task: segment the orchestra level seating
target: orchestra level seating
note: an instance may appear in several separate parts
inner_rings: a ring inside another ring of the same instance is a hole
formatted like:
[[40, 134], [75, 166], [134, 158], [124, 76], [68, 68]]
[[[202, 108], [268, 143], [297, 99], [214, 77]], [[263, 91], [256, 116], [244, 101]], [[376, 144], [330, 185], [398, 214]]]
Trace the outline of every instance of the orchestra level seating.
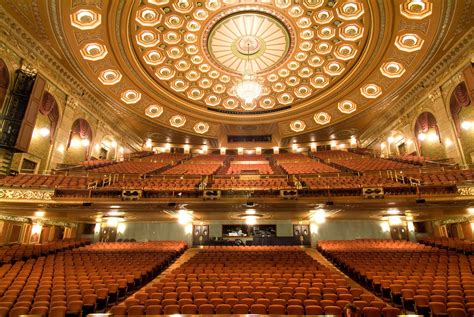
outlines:
[[185, 249], [186, 243], [178, 241], [162, 241], [158, 242], [128, 243], [100, 243], [32, 258], [25, 261], [18, 261], [13, 264], [3, 264], [0, 268], [0, 316], [34, 315], [48, 316], [84, 316], [88, 314], [107, 310], [108, 305], [123, 299], [149, 281], [167, 267], [175, 257]]
[[350, 276], [382, 296], [386, 300], [403, 309], [405, 313], [414, 312], [419, 315], [432, 316], [472, 316], [474, 312], [474, 276], [471, 268], [474, 263], [474, 257], [417, 243], [405, 241], [381, 240], [354, 240], [352, 241], [318, 241], [318, 247], [329, 259]]
[[111, 313], [117, 315], [164, 314], [212, 314], [315, 315], [341, 315], [346, 305], [366, 300], [366, 306], [380, 313], [394, 310], [387, 305], [370, 294], [365, 294], [362, 289], [350, 286], [344, 275], [323, 265], [314, 259], [298, 246], [276, 246], [272, 247], [256, 246], [252, 247], [222, 246], [205, 247], [170, 273], [153, 281], [150, 285], [122, 303], [111, 308]]

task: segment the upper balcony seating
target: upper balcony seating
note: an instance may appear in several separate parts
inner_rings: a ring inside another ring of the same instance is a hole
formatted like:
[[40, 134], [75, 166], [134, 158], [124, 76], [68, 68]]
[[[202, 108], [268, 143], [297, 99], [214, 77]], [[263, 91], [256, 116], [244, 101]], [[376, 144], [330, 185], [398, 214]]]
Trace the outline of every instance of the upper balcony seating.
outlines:
[[175, 166], [170, 169], [163, 172], [162, 175], [211, 175], [216, 173], [218, 169], [222, 166], [224, 161], [226, 160], [226, 156], [216, 155], [198, 155], [189, 160]]
[[154, 162], [125, 161], [127, 162], [122, 162], [112, 165], [96, 168], [89, 171], [92, 173], [103, 173], [124, 174], [140, 174], [151, 173], [158, 170], [163, 168], [170, 163]]
[[[304, 315], [342, 315], [343, 308], [350, 303], [355, 303], [362, 298], [369, 301], [365, 304], [380, 313], [387, 305], [357, 287], [350, 287], [346, 278], [338, 271], [329, 269], [318, 262], [298, 247], [287, 246], [259, 247], [219, 247], [205, 247], [187, 261], [167, 275], [152, 282], [150, 286], [135, 294], [133, 299], [128, 299], [123, 303], [111, 308], [111, 312], [118, 315], [149, 314], [217, 314]], [[395, 309], [396, 313], [400, 313], [399, 309]]]
[[213, 185], [210, 187], [214, 189], [227, 190], [272, 190], [291, 189], [291, 187], [288, 183], [286, 178], [265, 178], [253, 180], [239, 179], [215, 178]]
[[89, 161], [84, 161], [78, 164], [88, 169], [91, 168], [96, 168], [98, 167], [110, 165], [114, 163], [114, 161], [110, 160], [87, 160]]
[[189, 179], [173, 178], [149, 178], [142, 180], [124, 180], [116, 182], [106, 188], [123, 189], [139, 189], [157, 191], [189, 191], [196, 190], [198, 185], [200, 184], [200, 178]]
[[205, 164], [211, 162], [214, 164], [215, 163], [222, 163], [229, 157], [225, 155], [217, 155], [207, 154], [205, 155], [199, 155], [195, 156], [189, 161], [186, 163], [196, 163]]
[[107, 306], [125, 298], [130, 293], [138, 289], [170, 264], [172, 260], [186, 245], [182, 242], [145, 242], [143, 243], [105, 243], [45, 256], [25, 261], [19, 261], [14, 264], [5, 264], [0, 267], [0, 312], [2, 316], [34, 315], [65, 316], [80, 316], [90, 314], [107, 309]]
[[274, 160], [276, 160], [279, 164], [284, 163], [303, 162], [309, 161], [313, 161], [309, 156], [299, 153], [286, 153], [282, 154], [275, 154], [271, 156]]
[[226, 174], [230, 175], [233, 174], [256, 174], [265, 175], [274, 174], [274, 172], [269, 163], [265, 163], [267, 164], [231, 164], [226, 173]]
[[257, 154], [259, 155], [238, 155], [233, 157], [233, 161], [267, 161], [267, 157], [266, 156], [262, 154]]
[[161, 154], [156, 154], [144, 157], [136, 160], [138, 160], [142, 162], [148, 162], [161, 163], [174, 164], [183, 160], [189, 157], [189, 155], [183, 154], [159, 153]]
[[217, 170], [223, 165], [219, 164], [198, 164], [187, 163], [183, 164], [179, 164], [175, 166], [170, 169], [163, 172], [162, 175], [211, 175], [217, 172]]
[[309, 174], [330, 173], [334, 173], [339, 171], [332, 167], [322, 163], [314, 161], [306, 161], [304, 162], [294, 162], [280, 163], [280, 165], [285, 172], [289, 174]]
[[403, 187], [408, 187], [409, 184], [400, 183], [390, 178], [387, 178], [376, 175], [367, 175], [365, 176], [350, 176], [328, 177], [302, 177], [301, 180], [304, 181], [309, 188], [317, 190], [320, 189], [351, 189], [371, 187], [396, 188]]
[[407, 311], [415, 311], [417, 315], [434, 316], [474, 316], [474, 275], [471, 268], [474, 263], [474, 257], [450, 252], [446, 250], [407, 241], [378, 240], [357, 240], [355, 241], [318, 241], [318, 248], [347, 273], [355, 276], [357, 280], [381, 295], [385, 300], [402, 307]]
[[313, 156], [320, 159], [324, 161], [331, 161], [335, 159], [347, 160], [356, 159], [360, 159], [364, 158], [364, 156], [359, 154], [354, 153], [340, 150], [332, 150], [328, 151], [322, 151], [313, 153]]
[[421, 165], [427, 161], [431, 160], [430, 159], [429, 157], [418, 156], [414, 155], [400, 155], [402, 156], [397, 156], [392, 158], [392, 160], [403, 162], [404, 162], [417, 165]]
[[36, 188], [48, 188], [52, 189], [56, 188], [69, 189], [87, 189], [89, 184], [100, 179], [96, 177], [68, 176], [62, 175], [49, 175], [27, 174], [20, 174], [16, 176], [8, 176], [4, 178], [0, 179], [0, 187], [13, 187]]
[[362, 172], [368, 171], [389, 170], [394, 170], [413, 169], [417, 167], [410, 164], [388, 160], [376, 158], [360, 158], [358, 159], [332, 159], [331, 162], [335, 164], [355, 171]]

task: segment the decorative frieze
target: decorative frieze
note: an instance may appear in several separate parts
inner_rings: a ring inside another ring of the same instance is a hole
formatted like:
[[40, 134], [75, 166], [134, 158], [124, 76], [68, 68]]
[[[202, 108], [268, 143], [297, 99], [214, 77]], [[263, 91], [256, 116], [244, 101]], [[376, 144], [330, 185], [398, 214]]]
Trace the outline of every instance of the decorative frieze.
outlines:
[[15, 189], [9, 188], [0, 188], [0, 200], [5, 200], [9, 201], [14, 200], [52, 200], [54, 194], [54, 190], [50, 189], [31, 189], [13, 188]]

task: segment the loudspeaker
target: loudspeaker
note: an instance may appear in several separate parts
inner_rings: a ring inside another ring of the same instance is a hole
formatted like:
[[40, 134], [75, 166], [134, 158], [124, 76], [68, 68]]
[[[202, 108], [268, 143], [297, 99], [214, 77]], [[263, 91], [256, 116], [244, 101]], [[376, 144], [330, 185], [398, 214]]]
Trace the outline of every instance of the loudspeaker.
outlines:
[[89, 207], [93, 204], [90, 202], [83, 202], [82, 206], [83, 205], [85, 207]]
[[416, 203], [421, 204], [425, 203], [426, 202], [425, 199], [416, 199]]
[[217, 200], [221, 198], [221, 191], [219, 190], [207, 190], [203, 191], [203, 199], [206, 200]]
[[280, 195], [281, 199], [298, 199], [298, 191], [296, 190], [280, 190]]
[[255, 203], [253, 202], [247, 202], [246, 205], [248, 207], [254, 207], [255, 205]]

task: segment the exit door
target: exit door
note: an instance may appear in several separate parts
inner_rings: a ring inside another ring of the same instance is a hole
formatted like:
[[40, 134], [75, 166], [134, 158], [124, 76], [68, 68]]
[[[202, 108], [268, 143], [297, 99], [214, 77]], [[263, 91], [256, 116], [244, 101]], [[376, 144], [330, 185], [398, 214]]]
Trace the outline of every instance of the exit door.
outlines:
[[311, 242], [310, 229], [309, 225], [301, 225], [297, 224], [299, 225], [293, 225], [294, 229], [293, 230], [293, 235], [296, 239], [300, 245], [311, 245]]
[[403, 226], [391, 226], [391, 236], [393, 240], [409, 240], [407, 227]]
[[193, 228], [193, 246], [196, 246], [207, 245], [209, 241], [209, 225], [194, 225]]
[[116, 228], [110, 227], [106, 227], [101, 229], [100, 240], [102, 242], [115, 242], [116, 240], [117, 231]]

